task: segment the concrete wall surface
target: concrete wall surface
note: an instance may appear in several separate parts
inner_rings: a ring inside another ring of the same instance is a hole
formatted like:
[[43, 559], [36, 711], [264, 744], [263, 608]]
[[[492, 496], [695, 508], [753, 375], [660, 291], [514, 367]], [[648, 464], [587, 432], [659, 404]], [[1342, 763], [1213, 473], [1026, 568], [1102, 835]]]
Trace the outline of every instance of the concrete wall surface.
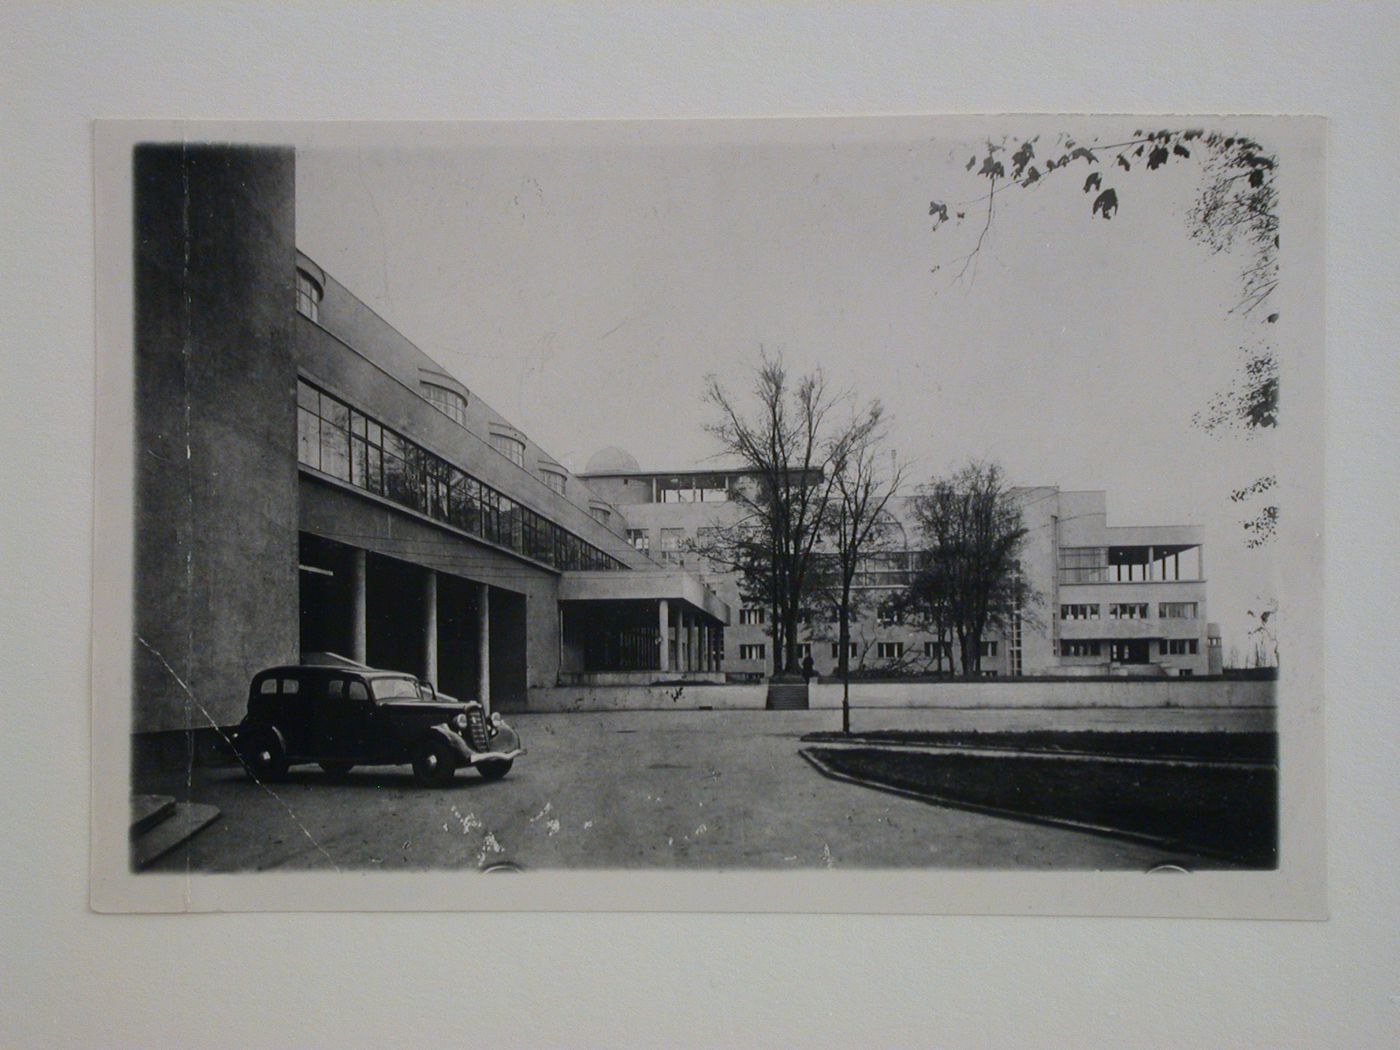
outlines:
[[290, 149], [175, 144], [139, 146], [134, 154], [136, 458], [134, 732], [184, 730], [237, 721], [245, 708], [248, 679], [256, 669], [294, 658], [298, 650], [298, 595], [295, 381], [291, 326], [294, 298], [294, 156]]
[[[937, 682], [852, 682], [851, 702], [862, 707], [1003, 708], [1272, 708], [1275, 704], [1275, 682], [1165, 678], [1159, 681], [1017, 681], [1013, 679]], [[843, 687], [837, 681], [812, 682], [808, 700], [812, 708], [840, 708]]]
[[[1081, 709], [1130, 710], [1262, 711], [1272, 721], [1276, 683], [1268, 681], [1241, 681], [1165, 679], [1158, 681], [855, 682], [850, 686], [852, 707], [957, 711], [1064, 711]], [[764, 709], [768, 687], [763, 683], [753, 685], [619, 686], [596, 685], [529, 689], [529, 711], [601, 711], [663, 709], [691, 710], [706, 707], [721, 710]], [[813, 682], [809, 690], [809, 705], [814, 709], [839, 710], [842, 697], [841, 683]]]
[[761, 710], [766, 706], [767, 684], [747, 685], [687, 685], [669, 686], [585, 686], [530, 688], [528, 696], [528, 711], [535, 712], [644, 710], [660, 709], [693, 710], [711, 707], [716, 710]]

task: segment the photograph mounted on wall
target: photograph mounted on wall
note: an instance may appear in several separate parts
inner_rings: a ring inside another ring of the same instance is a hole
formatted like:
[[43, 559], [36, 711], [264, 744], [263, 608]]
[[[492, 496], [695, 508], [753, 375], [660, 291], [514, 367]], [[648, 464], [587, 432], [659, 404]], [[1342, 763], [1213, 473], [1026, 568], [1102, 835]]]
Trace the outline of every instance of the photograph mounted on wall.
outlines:
[[884, 911], [1317, 917], [1325, 914], [1322, 744], [1323, 122], [1289, 117], [1030, 115], [591, 122], [273, 124], [115, 121], [96, 125], [99, 376], [93, 700], [92, 904], [100, 910], [543, 909]]

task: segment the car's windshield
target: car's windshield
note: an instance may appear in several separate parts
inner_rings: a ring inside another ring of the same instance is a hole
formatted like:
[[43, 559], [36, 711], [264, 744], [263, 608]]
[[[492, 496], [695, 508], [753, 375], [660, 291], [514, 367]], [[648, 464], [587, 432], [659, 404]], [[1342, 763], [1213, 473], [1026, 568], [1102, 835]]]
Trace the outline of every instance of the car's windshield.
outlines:
[[420, 699], [419, 685], [415, 678], [408, 677], [394, 677], [390, 678], [378, 678], [372, 681], [375, 700], [407, 699], [414, 700]]

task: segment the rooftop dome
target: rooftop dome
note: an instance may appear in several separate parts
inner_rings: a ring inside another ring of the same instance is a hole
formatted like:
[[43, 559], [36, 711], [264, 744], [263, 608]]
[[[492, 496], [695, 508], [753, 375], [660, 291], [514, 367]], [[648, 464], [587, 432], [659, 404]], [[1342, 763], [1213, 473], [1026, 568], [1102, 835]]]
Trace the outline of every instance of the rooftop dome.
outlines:
[[625, 449], [615, 446], [610, 446], [600, 450], [591, 456], [585, 469], [586, 474], [632, 473], [641, 470], [638, 461]]

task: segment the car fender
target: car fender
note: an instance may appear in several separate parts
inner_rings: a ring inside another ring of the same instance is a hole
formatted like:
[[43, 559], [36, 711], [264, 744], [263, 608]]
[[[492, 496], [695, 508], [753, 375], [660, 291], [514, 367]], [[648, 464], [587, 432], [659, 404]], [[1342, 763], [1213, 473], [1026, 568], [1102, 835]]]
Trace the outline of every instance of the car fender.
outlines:
[[445, 740], [462, 761], [465, 764], [471, 764], [474, 759], [473, 753], [463, 738], [443, 724], [431, 726], [427, 731], [428, 735], [436, 734]]
[[235, 743], [236, 748], [240, 751], [249, 735], [264, 732], [270, 733], [275, 739], [283, 754], [287, 754], [286, 740], [280, 729], [273, 723], [262, 720], [249, 721], [245, 720], [238, 728]]
[[492, 751], [502, 753], [522, 751], [519, 735], [508, 725], [502, 723], [497, 726], [495, 735], [490, 738]]

